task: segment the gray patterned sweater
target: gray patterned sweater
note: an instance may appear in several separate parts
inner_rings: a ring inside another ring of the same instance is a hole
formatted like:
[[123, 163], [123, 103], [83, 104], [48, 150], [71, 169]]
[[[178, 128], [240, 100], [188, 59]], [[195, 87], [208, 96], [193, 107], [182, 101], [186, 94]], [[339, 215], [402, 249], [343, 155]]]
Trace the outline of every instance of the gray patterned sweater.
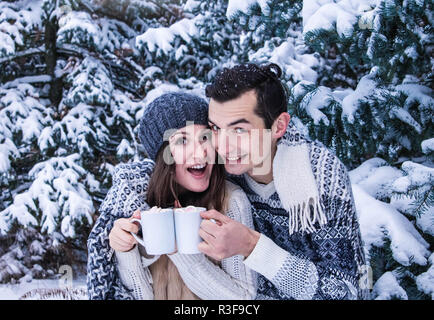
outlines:
[[[340, 160], [319, 142], [308, 140], [299, 133], [294, 125], [290, 124], [285, 134], [278, 143], [278, 150], [302, 143], [307, 144], [310, 164], [319, 194], [319, 202], [327, 219], [325, 224], [316, 223], [314, 231], [300, 231], [290, 232], [295, 221], [290, 218], [282, 203], [287, 194], [285, 188], [289, 184], [297, 184], [291, 176], [286, 176], [284, 172], [277, 172], [274, 176], [274, 181], [267, 185], [258, 184], [246, 174], [242, 176], [230, 175], [231, 181], [243, 188], [252, 205], [252, 210], [255, 229], [262, 234], [256, 246], [244, 263], [259, 273], [257, 299], [367, 299], [369, 291], [359, 284], [365, 264], [365, 260], [357, 215], [354, 203], [350, 180], [346, 169]], [[287, 159], [275, 158], [273, 167], [297, 166], [293, 163], [286, 163]], [[280, 190], [276, 190], [276, 174], [284, 182], [279, 185]], [[275, 161], [286, 161], [283, 165]]]

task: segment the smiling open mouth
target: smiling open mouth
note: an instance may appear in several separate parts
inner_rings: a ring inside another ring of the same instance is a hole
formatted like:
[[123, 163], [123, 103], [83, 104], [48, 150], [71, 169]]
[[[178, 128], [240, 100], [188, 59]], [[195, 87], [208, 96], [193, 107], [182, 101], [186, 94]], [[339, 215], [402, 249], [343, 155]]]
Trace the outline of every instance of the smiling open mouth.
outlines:
[[243, 159], [244, 159], [246, 155], [241, 155], [243, 156], [226, 156], [226, 160], [229, 162], [239, 162]]
[[204, 174], [207, 167], [207, 163], [203, 164], [200, 164], [192, 166], [188, 168], [187, 167], [187, 171], [191, 173], [192, 175], [196, 177], [200, 177]]

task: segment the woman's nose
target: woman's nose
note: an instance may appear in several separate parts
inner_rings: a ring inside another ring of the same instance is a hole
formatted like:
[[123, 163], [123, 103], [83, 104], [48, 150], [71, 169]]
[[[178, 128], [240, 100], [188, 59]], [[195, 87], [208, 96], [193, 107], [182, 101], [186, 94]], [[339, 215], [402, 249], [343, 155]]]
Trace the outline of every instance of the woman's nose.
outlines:
[[205, 146], [200, 142], [198, 141], [194, 144], [193, 157], [196, 160], [203, 160], [205, 157], [206, 159], [207, 153], [206, 146]]

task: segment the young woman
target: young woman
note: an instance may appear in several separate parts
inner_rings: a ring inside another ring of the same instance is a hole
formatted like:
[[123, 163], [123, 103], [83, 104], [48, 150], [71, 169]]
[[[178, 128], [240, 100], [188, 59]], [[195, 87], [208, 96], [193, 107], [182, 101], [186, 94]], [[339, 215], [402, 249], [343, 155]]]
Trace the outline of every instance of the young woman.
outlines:
[[89, 237], [88, 244], [88, 294], [91, 299], [253, 299], [256, 295], [256, 273], [243, 264], [244, 257], [239, 255], [224, 259], [220, 263], [211, 260], [202, 254], [181, 254], [176, 252], [172, 254], [157, 256], [148, 256], [142, 246], [137, 244], [130, 232], [138, 233], [139, 227], [130, 221], [132, 216], [140, 217], [139, 208], [148, 208], [155, 206], [164, 208], [194, 205], [223, 211], [231, 218], [253, 228], [250, 204], [244, 192], [240, 188], [225, 180], [224, 165], [217, 164], [216, 153], [211, 144], [209, 131], [207, 128], [208, 106], [206, 101], [198, 97], [184, 93], [167, 93], [156, 99], [146, 107], [140, 125], [140, 138], [143, 146], [150, 159], [137, 163], [117, 165], [113, 180], [113, 185], [100, 208], [101, 213]]

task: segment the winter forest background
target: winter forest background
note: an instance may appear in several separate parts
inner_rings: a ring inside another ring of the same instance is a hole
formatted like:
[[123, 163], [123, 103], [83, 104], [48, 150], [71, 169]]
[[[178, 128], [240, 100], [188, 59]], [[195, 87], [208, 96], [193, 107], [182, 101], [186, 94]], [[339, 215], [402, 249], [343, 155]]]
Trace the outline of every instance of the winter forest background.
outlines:
[[59, 279], [65, 266], [72, 266], [74, 278], [86, 273], [86, 239], [98, 214], [98, 207], [111, 185], [111, 173], [117, 163], [142, 159], [145, 155], [137, 139], [138, 122], [147, 103], [164, 92], [183, 89], [204, 96], [204, 88], [220, 68], [244, 62], [275, 62], [282, 67], [286, 84], [290, 90], [289, 110], [296, 126], [312, 139], [318, 139], [334, 151], [349, 169], [367, 257], [370, 267], [373, 299], [434, 299], [434, 293], [434, 167], [433, 163], [434, 135], [433, 62], [434, 56], [433, 21], [433, 3], [429, 0], [302, 0], [286, 1], [264, 0], [146, 0], [22, 0], [0, 2], [0, 284], [0, 298], [7, 299], [10, 286], [25, 286], [39, 279]]

